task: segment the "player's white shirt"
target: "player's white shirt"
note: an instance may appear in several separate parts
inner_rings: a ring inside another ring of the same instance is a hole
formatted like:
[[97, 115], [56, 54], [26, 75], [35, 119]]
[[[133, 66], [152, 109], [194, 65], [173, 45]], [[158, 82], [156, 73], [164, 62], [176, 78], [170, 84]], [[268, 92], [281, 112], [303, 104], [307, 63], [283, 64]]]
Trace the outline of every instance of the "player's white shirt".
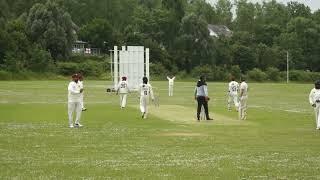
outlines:
[[242, 92], [242, 96], [247, 96], [248, 88], [248, 86], [246, 82], [244, 80], [240, 85], [240, 96]]
[[80, 102], [81, 100], [81, 94], [83, 93], [80, 93], [80, 88], [81, 90], [80, 84], [73, 81], [71, 81], [68, 86], [68, 102]]
[[82, 89], [84, 88], [83, 81], [81, 81], [79, 79], [78, 83], [81, 90]]
[[309, 101], [311, 105], [315, 104], [318, 99], [320, 102], [320, 89], [317, 89], [313, 88], [310, 93], [309, 96]]
[[169, 82], [169, 86], [173, 86], [174, 85], [174, 81], [175, 77], [171, 78], [167, 76], [168, 82]]
[[142, 84], [139, 86], [140, 96], [141, 97], [148, 97], [150, 95], [153, 100], [154, 98], [152, 87], [150, 84]]
[[120, 81], [118, 85], [118, 89], [119, 93], [124, 94], [124, 93], [128, 93], [129, 92], [128, 85], [127, 81]]
[[229, 89], [228, 89], [230, 93], [230, 94], [235, 95], [237, 94], [239, 86], [239, 83], [235, 81], [231, 81], [229, 84]]

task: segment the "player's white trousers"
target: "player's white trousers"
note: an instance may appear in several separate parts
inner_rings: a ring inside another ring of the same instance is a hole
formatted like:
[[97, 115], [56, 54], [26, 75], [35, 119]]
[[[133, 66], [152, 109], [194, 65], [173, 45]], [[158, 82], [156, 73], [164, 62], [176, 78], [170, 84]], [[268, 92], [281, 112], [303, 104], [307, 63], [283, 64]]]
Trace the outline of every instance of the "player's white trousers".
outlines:
[[317, 128], [320, 128], [320, 103], [316, 103], [316, 107], [313, 109], [315, 110], [316, 124]]
[[238, 110], [239, 105], [238, 100], [238, 95], [236, 94], [231, 94], [230, 92], [228, 99], [228, 109], [232, 108], [231, 107], [232, 100], [234, 104], [236, 109]]
[[81, 108], [84, 109], [84, 99], [83, 101], [84, 97], [83, 99], [83, 94], [82, 92], [80, 100]]
[[173, 85], [169, 85], [168, 92], [169, 90], [169, 96], [173, 96]]
[[76, 113], [76, 117], [75, 124], [79, 124], [80, 123], [81, 113], [82, 111], [81, 102], [68, 102], [68, 111], [69, 125], [72, 125], [73, 123], [73, 115], [74, 111]]
[[242, 96], [241, 98], [240, 96], [239, 107], [239, 119], [241, 120], [245, 120], [247, 116], [247, 111], [246, 113], [247, 109], [247, 104], [248, 96]]
[[121, 93], [119, 94], [120, 96], [120, 106], [124, 108], [126, 106], [127, 94], [125, 93]]
[[148, 107], [147, 107], [149, 99], [148, 96], [141, 96], [140, 99], [140, 108], [141, 112], [147, 114], [148, 112]]

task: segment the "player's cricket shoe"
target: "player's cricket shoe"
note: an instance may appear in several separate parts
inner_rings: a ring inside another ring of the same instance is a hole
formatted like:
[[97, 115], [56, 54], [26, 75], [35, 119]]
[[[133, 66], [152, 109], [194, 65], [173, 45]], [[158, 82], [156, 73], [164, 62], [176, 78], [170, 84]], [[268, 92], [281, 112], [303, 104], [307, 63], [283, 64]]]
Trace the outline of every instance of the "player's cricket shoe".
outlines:
[[213, 120], [213, 118], [207, 118], [207, 120]]
[[316, 130], [320, 130], [320, 127], [317, 127]]
[[74, 125], [76, 126], [74, 127], [79, 128], [84, 126], [79, 123]]
[[145, 118], [145, 113], [143, 113], [142, 116], [142, 118]]
[[82, 108], [82, 111], [86, 111], [88, 109], [86, 108]]
[[71, 124], [70, 123], [69, 128], [74, 128], [73, 124]]

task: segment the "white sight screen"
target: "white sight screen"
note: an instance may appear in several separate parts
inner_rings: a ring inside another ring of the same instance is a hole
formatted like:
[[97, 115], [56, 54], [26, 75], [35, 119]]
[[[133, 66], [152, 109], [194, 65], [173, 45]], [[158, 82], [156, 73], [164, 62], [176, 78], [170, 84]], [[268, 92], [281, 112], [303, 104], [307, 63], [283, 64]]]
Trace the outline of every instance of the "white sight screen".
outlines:
[[[130, 89], [137, 89], [138, 85], [142, 83], [142, 79], [145, 75], [145, 66], [149, 66], [149, 62], [145, 63], [145, 54], [144, 47], [142, 46], [122, 46], [121, 50], [114, 49], [116, 50], [114, 53], [118, 52], [119, 56], [119, 59], [115, 59], [114, 60], [113, 65], [114, 63], [114, 71], [118, 69], [118, 73], [115, 72], [113, 74], [115, 78], [114, 79], [114, 84], [116, 87], [117, 81], [117, 80], [121, 80], [123, 76], [127, 77], [127, 81]], [[117, 69], [116, 64], [119, 64]], [[117, 56], [114, 56], [114, 58], [117, 58]]]

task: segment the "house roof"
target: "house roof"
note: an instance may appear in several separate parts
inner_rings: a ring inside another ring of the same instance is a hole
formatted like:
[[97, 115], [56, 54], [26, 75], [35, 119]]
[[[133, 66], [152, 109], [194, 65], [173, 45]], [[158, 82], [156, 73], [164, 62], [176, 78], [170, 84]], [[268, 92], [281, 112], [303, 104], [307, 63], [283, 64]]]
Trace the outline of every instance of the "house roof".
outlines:
[[218, 25], [208, 24], [208, 29], [211, 37], [212, 36], [218, 37], [221, 36], [231, 37], [233, 33], [229, 28], [224, 25]]

